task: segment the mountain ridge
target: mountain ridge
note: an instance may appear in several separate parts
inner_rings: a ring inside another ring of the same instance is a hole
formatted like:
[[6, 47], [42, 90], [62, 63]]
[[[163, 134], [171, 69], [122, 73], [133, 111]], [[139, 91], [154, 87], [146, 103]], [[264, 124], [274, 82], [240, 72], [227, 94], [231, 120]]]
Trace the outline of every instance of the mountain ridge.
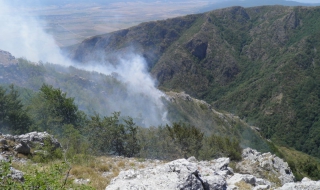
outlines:
[[[318, 18], [320, 7], [261, 6], [248, 8], [238, 7], [232, 7], [194, 15], [141, 24], [135, 27], [102, 36], [93, 37], [74, 47], [70, 55], [74, 59], [85, 62], [91, 59], [86, 53], [98, 52], [111, 55], [113, 49], [124, 54], [130, 50], [124, 48], [128, 45], [137, 44], [135, 51], [144, 55], [148, 63], [150, 72], [159, 81], [159, 88], [165, 91], [184, 91], [197, 99], [204, 99], [218, 109], [226, 110], [237, 115], [261, 129], [263, 136], [285, 146], [291, 146], [310, 154], [320, 156], [317, 152], [320, 145], [316, 139], [320, 139], [316, 132], [318, 128], [319, 114], [315, 112], [318, 108], [318, 103], [310, 105], [308, 99], [312, 98], [316, 102], [320, 102], [317, 92], [320, 88], [316, 84], [319, 79], [318, 74], [319, 57], [316, 50], [320, 48], [318, 39], [320, 26]], [[176, 40], [169, 42], [165, 39]], [[85, 45], [90, 51], [86, 52]]]

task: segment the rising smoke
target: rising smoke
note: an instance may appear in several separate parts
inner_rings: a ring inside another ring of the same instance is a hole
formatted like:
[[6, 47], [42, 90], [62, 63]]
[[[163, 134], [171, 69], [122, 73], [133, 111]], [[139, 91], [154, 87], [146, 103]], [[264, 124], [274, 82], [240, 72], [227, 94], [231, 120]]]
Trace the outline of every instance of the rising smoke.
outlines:
[[1, 25], [0, 32], [0, 49], [8, 51], [17, 57], [23, 57], [34, 62], [42, 61], [44, 63], [49, 62], [67, 67], [71, 66], [88, 71], [93, 71], [107, 75], [117, 72], [117, 79], [125, 84], [127, 92], [125, 96], [117, 94], [110, 94], [106, 100], [110, 111], [120, 111], [123, 115], [127, 115], [136, 118], [142, 118], [141, 124], [146, 127], [151, 125], [155, 126], [168, 123], [166, 116], [167, 112], [162, 100], [165, 96], [162, 92], [157, 89], [154, 81], [147, 71], [146, 67], [146, 63], [143, 57], [133, 53], [123, 58], [119, 58], [119, 63], [115, 65], [103, 63], [93, 63], [89, 65], [82, 65], [74, 62], [67, 58], [62, 54], [53, 37], [46, 33], [43, 28], [45, 24], [36, 17], [37, 16], [16, 8], [3, 0], [0, 0], [0, 21]]

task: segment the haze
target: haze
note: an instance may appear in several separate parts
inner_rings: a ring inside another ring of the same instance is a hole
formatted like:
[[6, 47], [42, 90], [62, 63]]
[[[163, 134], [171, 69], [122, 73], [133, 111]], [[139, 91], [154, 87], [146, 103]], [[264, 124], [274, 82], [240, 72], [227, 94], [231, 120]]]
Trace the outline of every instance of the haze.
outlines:
[[174, 17], [208, 11], [219, 8], [237, 5], [246, 7], [251, 6], [269, 4], [301, 5], [296, 2], [305, 3], [319, 3], [319, 0], [299, 0], [295, 2], [291, 1], [277, 0], [264, 1], [246, 0], [199, 0], [195, 1], [189, 0], [109, 0], [95, 0], [91, 1], [85, 0], [26, 0], [24, 1], [14, 0], [9, 2], [18, 9], [23, 9], [36, 16], [43, 21], [42, 26], [46, 32], [53, 36], [57, 44], [61, 47], [68, 46], [79, 43], [86, 38], [93, 36], [111, 32], [137, 25], [142, 22], [157, 20], [161, 20]]

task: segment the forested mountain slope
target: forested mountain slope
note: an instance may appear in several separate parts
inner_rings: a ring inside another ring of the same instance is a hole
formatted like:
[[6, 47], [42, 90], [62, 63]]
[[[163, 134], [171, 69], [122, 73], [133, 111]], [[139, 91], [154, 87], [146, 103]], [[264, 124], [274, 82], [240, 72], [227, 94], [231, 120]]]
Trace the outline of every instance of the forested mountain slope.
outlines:
[[253, 125], [260, 127], [263, 136], [280, 144], [291, 146], [310, 154], [320, 157], [320, 116], [318, 112], [320, 105], [320, 74], [319, 66], [320, 32], [320, 7], [261, 6], [251, 8], [233, 7], [200, 14], [153, 22], [144, 23], [128, 29], [104, 35], [93, 37], [76, 46], [70, 48], [70, 56], [74, 59], [84, 63], [105, 55], [107, 59], [112, 60], [112, 52], [125, 53], [130, 50], [143, 55], [147, 59], [150, 71], [159, 82], [160, 88], [166, 91], [172, 90], [183, 91], [195, 97], [211, 103], [214, 107], [234, 113]]
[[[213, 109], [212, 106], [203, 101], [195, 99], [184, 93], [180, 93], [168, 92], [163, 98], [164, 110], [155, 111], [150, 98], [145, 94], [132, 94], [126, 83], [117, 78], [117, 74], [107, 75], [95, 72], [90, 72], [72, 67], [64, 67], [60, 65], [39, 63], [34, 63], [24, 59], [16, 59], [8, 52], [0, 51], [0, 86], [8, 87], [12, 83], [18, 91], [23, 104], [30, 106], [35, 103], [34, 99], [39, 90], [45, 84], [61, 89], [69, 97], [73, 97], [80, 110], [85, 112], [90, 117], [95, 115], [106, 116], [112, 115], [113, 112], [121, 112], [122, 117], [131, 117], [136, 124], [142, 127], [158, 127], [158, 124], [151, 119], [154, 117], [161, 118], [161, 111], [166, 112], [166, 122], [161, 123], [162, 126], [176, 122], [183, 122], [196, 127], [207, 134], [214, 134], [222, 136], [226, 136], [231, 139], [237, 139], [243, 147], [249, 146], [264, 151], [269, 151], [268, 145], [258, 132], [247, 124], [242, 121], [238, 117], [228, 113], [221, 113]], [[145, 108], [148, 113], [143, 112]]]

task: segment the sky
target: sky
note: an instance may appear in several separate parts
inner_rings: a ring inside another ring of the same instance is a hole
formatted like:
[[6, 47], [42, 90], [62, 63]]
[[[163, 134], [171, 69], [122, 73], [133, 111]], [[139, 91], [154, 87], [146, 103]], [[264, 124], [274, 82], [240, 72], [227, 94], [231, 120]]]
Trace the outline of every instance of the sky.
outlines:
[[[15, 3], [15, 5], [21, 4], [30, 5], [47, 3], [52, 4], [62, 4], [72, 2], [92, 3], [94, 2], [101, 3], [110, 3], [117, 2], [121, 1], [130, 2], [138, 1], [138, 0], [25, 0], [21, 2], [21, 0], [9, 0], [14, 3]], [[139, 1], [150, 2], [155, 2], [159, 1], [166, 2], [164, 1], [173, 2], [175, 1], [180, 2], [186, 2], [191, 0], [140, 0]], [[320, 3], [320, 0], [292, 0], [294, 1], [304, 3]], [[231, 0], [206, 0], [209, 2], [216, 3], [229, 1]], [[207, 1], [205, 0], [197, 0], [199, 1]], [[196, 1], [196, 0], [193, 0], [193, 2]], [[242, 0], [240, 1], [244, 1], [246, 0]]]
[[297, 0], [297, 2], [306, 3], [320, 3], [320, 0]]

